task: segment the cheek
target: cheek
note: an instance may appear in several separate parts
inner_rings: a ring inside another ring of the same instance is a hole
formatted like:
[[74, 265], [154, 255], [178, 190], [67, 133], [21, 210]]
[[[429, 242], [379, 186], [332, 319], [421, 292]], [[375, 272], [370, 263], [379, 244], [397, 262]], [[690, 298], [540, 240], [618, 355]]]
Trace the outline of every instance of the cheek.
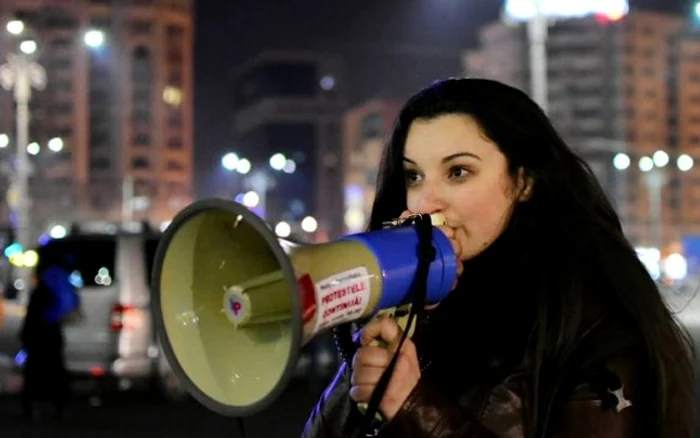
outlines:
[[417, 212], [419, 207], [418, 202], [419, 197], [417, 195], [415, 190], [408, 189], [406, 199], [407, 205], [407, 209], [412, 212]]
[[504, 191], [496, 191], [492, 185], [490, 189], [478, 191], [470, 190], [468, 195], [461, 196], [461, 202], [453, 203], [455, 213], [460, 217], [465, 231], [469, 239], [469, 246], [466, 250], [467, 255], [473, 256], [488, 246], [499, 237], [507, 222], [513, 201], [507, 197]]

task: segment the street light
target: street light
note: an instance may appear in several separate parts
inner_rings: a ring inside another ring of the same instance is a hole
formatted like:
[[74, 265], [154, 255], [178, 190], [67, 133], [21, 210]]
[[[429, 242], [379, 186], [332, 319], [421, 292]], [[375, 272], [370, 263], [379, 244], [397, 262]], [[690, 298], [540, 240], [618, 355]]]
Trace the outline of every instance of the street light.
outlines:
[[27, 55], [31, 55], [35, 53], [37, 50], [37, 44], [35, 41], [31, 40], [26, 40], [21, 42], [19, 47], [21, 52]]
[[[658, 150], [651, 156], [641, 156], [638, 161], [638, 166], [643, 175], [643, 180], [646, 186], [649, 198], [649, 213], [651, 220], [651, 229], [649, 233], [651, 237], [651, 244], [660, 251], [663, 247], [662, 228], [662, 197], [663, 189], [667, 181], [667, 167], [671, 161], [671, 157], [664, 150]], [[694, 161], [692, 157], [686, 154], [680, 154], [676, 160], [676, 166], [681, 172], [686, 172], [692, 169], [694, 165]], [[619, 170], [626, 170], [630, 165], [632, 160], [629, 155], [622, 153], [618, 153], [613, 160], [614, 167]]]
[[[16, 213], [16, 240], [24, 249], [28, 248], [30, 243], [29, 232], [29, 216], [28, 181], [30, 173], [30, 165], [28, 157], [30, 115], [29, 114], [29, 103], [31, 99], [32, 89], [43, 90], [46, 85], [46, 71], [37, 63], [23, 55], [9, 53], [7, 59], [7, 63], [0, 66], [0, 85], [5, 89], [13, 92], [16, 105], [16, 138], [17, 166], [11, 186], [17, 200]], [[26, 273], [23, 273], [22, 278], [27, 285]]]
[[51, 151], [55, 152], [59, 152], [63, 149], [64, 145], [64, 144], [63, 140], [59, 137], [55, 137], [51, 139], [50, 139], [48, 143], [48, 146]]
[[90, 30], [85, 33], [84, 38], [84, 42], [88, 47], [95, 48], [99, 48], [104, 44], [105, 40], [105, 35], [103, 31], [97, 30]]
[[312, 233], [316, 231], [318, 227], [318, 223], [316, 219], [312, 216], [308, 216], [303, 219], [301, 223], [301, 227], [305, 232]]
[[277, 224], [275, 228], [275, 231], [278, 236], [284, 238], [289, 237], [291, 234], [291, 226], [286, 222], [282, 221]]
[[9, 33], [15, 35], [20, 35], [24, 30], [24, 24], [22, 21], [18, 20], [12, 20], [7, 23], [6, 28]]
[[[8, 53], [6, 64], [0, 65], [0, 86], [13, 93], [16, 106], [16, 137], [17, 167], [13, 174], [11, 189], [13, 193], [12, 198], [17, 199], [16, 214], [16, 235], [17, 243], [25, 249], [30, 245], [29, 212], [29, 198], [28, 187], [31, 170], [28, 154], [38, 152], [39, 145], [30, 145], [29, 140], [30, 117], [29, 110], [29, 105], [32, 95], [32, 89], [42, 90], [46, 87], [47, 77], [45, 69], [31, 57], [37, 50], [37, 42], [28, 38], [19, 43], [20, 53]], [[21, 35], [25, 29], [24, 23], [18, 19], [7, 22], [6, 29], [11, 35]], [[104, 33], [101, 39], [97, 33], [91, 31], [86, 34], [86, 43], [91, 47], [96, 47], [102, 44], [104, 40]], [[21, 271], [22, 284], [27, 285], [27, 272]], [[0, 143], [9, 142], [9, 138], [0, 138]], [[53, 140], [54, 149], [59, 149], [59, 143]], [[88, 34], [92, 37], [87, 38]]]
[[223, 168], [229, 171], [232, 171], [236, 169], [237, 164], [239, 160], [239, 157], [234, 153], [227, 153], [222, 157], [221, 162], [221, 164]]
[[27, 147], [27, 152], [31, 155], [38, 155], [41, 150], [39, 143], [35, 142], [31, 142]]

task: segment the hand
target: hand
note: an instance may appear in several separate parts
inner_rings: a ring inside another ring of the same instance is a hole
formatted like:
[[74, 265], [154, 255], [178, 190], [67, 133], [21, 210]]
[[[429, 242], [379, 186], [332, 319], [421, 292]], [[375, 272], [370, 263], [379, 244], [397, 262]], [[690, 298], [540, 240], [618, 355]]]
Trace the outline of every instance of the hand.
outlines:
[[[356, 403], [368, 403], [377, 384], [386, 368], [389, 364], [402, 335], [402, 330], [392, 318], [386, 317], [381, 317], [371, 321], [362, 329], [360, 341], [361, 346], [357, 351], [353, 359], [353, 371], [351, 375], [351, 383], [350, 396]], [[408, 337], [402, 347], [391, 378], [379, 407], [381, 413], [388, 420], [392, 420], [421, 378], [420, 367], [415, 346]], [[377, 338], [385, 343], [385, 347], [377, 346]]]

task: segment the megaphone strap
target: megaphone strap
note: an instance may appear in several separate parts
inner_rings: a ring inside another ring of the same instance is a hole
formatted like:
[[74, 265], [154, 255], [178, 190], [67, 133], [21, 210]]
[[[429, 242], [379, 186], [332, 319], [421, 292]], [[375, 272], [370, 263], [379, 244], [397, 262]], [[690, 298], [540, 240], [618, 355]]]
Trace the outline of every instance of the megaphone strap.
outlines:
[[[425, 305], [427, 292], [427, 284], [430, 265], [435, 259], [436, 251], [432, 242], [432, 223], [429, 215], [417, 215], [413, 221], [416, 228], [418, 237], [418, 246], [417, 250], [418, 260], [417, 269], [410, 288], [412, 303], [407, 325], [408, 327], [412, 326], [419, 309], [423, 309]], [[390, 363], [381, 376], [370, 399], [357, 431], [357, 437], [363, 437], [371, 430], [382, 399], [390, 381], [399, 356], [399, 352], [408, 336], [408, 329], [402, 335], [397, 348]]]

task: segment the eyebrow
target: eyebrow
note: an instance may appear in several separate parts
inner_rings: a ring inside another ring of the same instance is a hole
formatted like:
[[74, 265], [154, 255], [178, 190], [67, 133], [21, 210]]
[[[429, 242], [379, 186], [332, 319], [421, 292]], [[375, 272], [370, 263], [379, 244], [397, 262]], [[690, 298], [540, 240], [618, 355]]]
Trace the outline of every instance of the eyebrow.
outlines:
[[[447, 156], [442, 159], [442, 163], [446, 163], [455, 159], [463, 157], [468, 157], [476, 159], [480, 161], [481, 161], [481, 158], [473, 153], [464, 152], [462, 153], [458, 153]], [[409, 163], [416, 165], [417, 163], [414, 161], [404, 156], [403, 160]]]

